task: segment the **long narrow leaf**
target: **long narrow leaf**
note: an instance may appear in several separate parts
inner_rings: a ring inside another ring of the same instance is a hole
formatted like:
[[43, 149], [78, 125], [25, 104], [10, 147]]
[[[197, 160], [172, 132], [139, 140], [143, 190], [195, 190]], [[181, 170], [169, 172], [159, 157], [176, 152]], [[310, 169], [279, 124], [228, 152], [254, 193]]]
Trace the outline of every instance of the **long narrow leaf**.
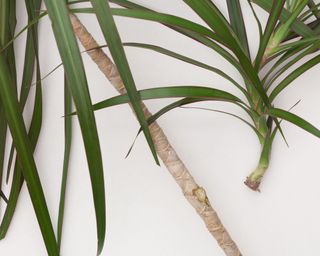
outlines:
[[[198, 31], [198, 27], [194, 27], [194, 23], [187, 26], [185, 22], [176, 17], [171, 20], [172, 17], [169, 15], [156, 13], [148, 11], [116, 9], [112, 9], [112, 14], [116, 15], [139, 18], [147, 19], [156, 21], [164, 23], [168, 22], [168, 25], [175, 25], [187, 30], [191, 30], [199, 35], [204, 32]], [[235, 50], [242, 66], [242, 67], [237, 66], [237, 63], [232, 60], [232, 57], [229, 56], [215, 45], [211, 44], [211, 46], [221, 54], [227, 57], [227, 60], [235, 66], [243, 75], [248, 77], [252, 82], [253, 86], [254, 86], [265, 103], [269, 105], [268, 99], [263, 88], [260, 80], [253, 68], [250, 61], [240, 48], [236, 47], [235, 46]], [[193, 35], [200, 40], [206, 40], [201, 38], [196, 35]], [[207, 41], [208, 44], [211, 43]]]
[[273, 1], [272, 7], [270, 13], [266, 27], [263, 34], [262, 40], [260, 43], [258, 52], [256, 58], [255, 62], [255, 66], [257, 70], [260, 66], [262, 61], [263, 61], [263, 57], [265, 53], [265, 51], [271, 37], [276, 25], [277, 25], [279, 16], [280, 16], [284, 5], [286, 1], [287, 0], [276, 0], [278, 1]]
[[[216, 41], [220, 42], [219, 37], [212, 31], [204, 26], [180, 17], [163, 13], [156, 12], [148, 10], [128, 9], [112, 8], [111, 11], [112, 15], [134, 18], [152, 21], [159, 22], [164, 24], [170, 26], [178, 27], [182, 29], [186, 29], [208, 37]], [[90, 8], [75, 8], [71, 11], [79, 13], [94, 13], [94, 9]]]
[[217, 33], [217, 34], [222, 40], [223, 44], [228, 46], [235, 54], [239, 56], [240, 55], [245, 53], [241, 46], [240, 42], [233, 32], [232, 28], [228, 22], [219, 10], [212, 1], [208, 0], [183, 0], [188, 5], [201, 17], [203, 21], [207, 23], [210, 28]]
[[0, 97], [4, 106], [5, 114], [13, 139], [21, 165], [23, 166], [23, 174], [27, 184], [29, 192], [44, 240], [47, 250], [49, 256], [58, 256], [58, 251], [54, 233], [49, 213], [47, 207], [41, 184], [33, 157], [32, 151], [32, 147], [29, 140], [20, 109], [17, 97], [12, 86], [12, 81], [9, 75], [10, 73], [6, 64], [3, 54], [0, 54], [0, 88], [1, 92]]
[[221, 70], [201, 62], [185, 56], [158, 46], [153, 45], [149, 44], [135, 43], [123, 43], [124, 46], [136, 47], [143, 48], [155, 51], [162, 54], [172, 57], [185, 62], [213, 72], [221, 76], [229, 81], [233, 84], [248, 98], [249, 98], [248, 94], [247, 93], [242, 87], [239, 83], [238, 83], [232, 78], [224, 72]]
[[[72, 136], [72, 120], [69, 116], [64, 119], [64, 130], [65, 144], [64, 153], [63, 168], [61, 186], [60, 192], [59, 211], [58, 217], [57, 234], [58, 246], [60, 251], [61, 246], [62, 236], [62, 232], [64, 216], [65, 201], [67, 184], [69, 165], [69, 161], [71, 148]], [[65, 105], [64, 109], [65, 115], [66, 115], [72, 111], [72, 97], [69, 91], [67, 84], [67, 79], [65, 79], [64, 98], [64, 105]]]
[[[20, 91], [20, 97], [19, 102], [22, 110], [23, 110], [27, 101], [31, 87], [33, 77], [34, 73], [35, 61], [38, 54], [37, 51], [38, 51], [37, 40], [38, 42], [37, 29], [37, 23], [34, 23], [34, 25], [28, 28], [25, 51], [24, 64], [22, 79]], [[38, 19], [38, 12], [34, 10], [39, 10], [41, 6], [41, 0], [26, 0], [26, 7], [28, 15], [28, 23]], [[10, 176], [12, 163], [14, 154], [14, 148], [12, 144], [11, 148], [7, 168], [6, 182], [8, 182]], [[38, 67], [38, 73], [39, 71], [39, 63], [37, 63]]]
[[[166, 113], [176, 108], [184, 106], [198, 102], [205, 101], [202, 99], [198, 98], [185, 98], [181, 100], [179, 100], [166, 106], [157, 112], [148, 119], [148, 123], [150, 124], [155, 121]], [[256, 133], [259, 138], [262, 138], [262, 136], [258, 130], [250, 123], [244, 119], [234, 114], [228, 112], [217, 110], [212, 110], [211, 111], [223, 113], [234, 117], [240, 120], [246, 124]], [[210, 110], [211, 109], [204, 109], [206, 110]]]
[[95, 119], [91, 105], [92, 105], [90, 97], [85, 73], [81, 57], [75, 36], [74, 36], [65, 0], [45, 0], [48, 13], [50, 18], [62, 61], [63, 62], [69, 86], [77, 111], [86, 153], [90, 176], [94, 202], [96, 218], [98, 243], [97, 248], [99, 254], [102, 251], [105, 238], [106, 217], [105, 214], [105, 194], [103, 168], [100, 146]]
[[157, 164], [160, 165], [157, 154], [147, 122], [147, 121], [140, 103], [140, 100], [132, 74], [126, 57], [119, 34], [114, 21], [108, 1], [102, 0], [91, 0], [92, 6], [96, 13], [100, 26], [110, 50], [112, 56], [117, 67], [125, 87], [128, 94], [133, 108], [139, 122], [141, 126], [154, 158]]
[[[270, 75], [271, 77], [271, 78], [266, 84], [265, 82], [266, 89], [270, 89], [269, 88], [275, 81], [277, 79], [286, 71], [299, 61], [307, 56], [312, 53], [319, 47], [318, 44], [316, 44], [306, 49], [301, 49], [303, 50], [298, 52], [300, 53], [296, 55], [288, 61], [280, 68], [275, 72], [273, 72], [277, 69], [274, 69], [274, 67], [267, 73], [264, 79], [265, 81]], [[274, 66], [276, 67], [281, 64], [282, 64], [281, 59], [279, 59]], [[291, 54], [289, 54], [286, 59], [286, 60], [293, 56], [291, 56]], [[290, 50], [286, 52], [286, 54], [290, 52]], [[272, 77], [271, 75], [272, 73]]]
[[246, 27], [244, 21], [240, 3], [239, 0], [226, 0], [227, 2], [228, 10], [231, 26], [232, 27], [234, 32], [238, 37], [248, 57], [250, 58], [250, 53], [248, 41], [247, 36]]
[[215, 5], [211, 1], [207, 0], [184, 0], [214, 31], [222, 38], [224, 43], [230, 47], [230, 48], [238, 58], [241, 65], [246, 74], [245, 77], [251, 81], [250, 85], [255, 89], [267, 107], [271, 106], [270, 105], [268, 98], [264, 90], [261, 82], [257, 74], [253, 68], [251, 61], [245, 54], [243, 50], [235, 36], [230, 25]]
[[261, 41], [263, 33], [262, 29], [262, 25], [258, 16], [252, 4], [251, 0], [247, 0], [248, 3], [253, 14], [258, 26], [259, 33], [259, 37], [260, 41]]
[[320, 19], [320, 13], [318, 7], [313, 0], [309, 0], [308, 5], [312, 13], [315, 17], [316, 19]]
[[[139, 91], [140, 96], [142, 100], [154, 99], [158, 99], [172, 97], [180, 97], [201, 98], [209, 100], [219, 100], [244, 104], [240, 99], [233, 95], [227, 92], [213, 88], [196, 86], [174, 86], [170, 87], [162, 87], [150, 89], [147, 89]], [[117, 105], [128, 103], [131, 102], [127, 94], [123, 94], [125, 95], [116, 96], [100, 102], [93, 105], [94, 110], [97, 110]]]
[[[29, 94], [35, 67], [35, 60], [38, 54], [37, 40], [37, 26], [33, 26], [28, 29], [28, 31], [26, 43], [25, 58], [23, 74], [20, 97], [20, 105], [22, 112], [25, 105], [25, 103]], [[10, 192], [10, 199], [8, 202], [0, 227], [0, 239], [4, 238], [6, 234], [12, 219], [23, 180], [21, 167], [17, 157], [16, 159], [14, 175]], [[30, 142], [34, 150], [37, 142], [41, 127], [42, 113], [42, 95], [41, 84], [36, 89], [35, 101], [29, 133]], [[39, 13], [34, 11], [39, 9], [41, 5], [41, 0], [26, 0], [26, 6], [29, 20], [33, 20]], [[10, 175], [11, 165], [14, 158], [14, 147], [12, 144], [9, 157], [9, 162], [7, 170], [7, 182]], [[37, 62], [37, 69], [36, 76], [39, 81], [40, 78], [40, 71], [39, 62]]]
[[320, 55], [318, 55], [299, 67], [291, 73], [277, 86], [275, 88], [270, 95], [270, 100], [273, 101], [277, 95], [287, 87], [293, 81], [308, 70], [315, 66], [316, 65], [320, 62]]
[[[24, 177], [22, 175], [23, 169], [22, 171], [23, 166], [21, 166], [17, 158], [15, 162], [14, 168], [14, 172], [12, 182], [9, 199], [0, 227], [0, 239], [3, 239], [5, 236], [9, 227], [15, 211], [20, 191], [24, 181]], [[36, 146], [40, 133], [42, 121], [42, 89], [41, 85], [36, 87], [36, 91], [34, 105], [33, 113], [28, 135], [30, 141], [32, 153], [35, 151]], [[39, 66], [37, 63], [37, 74], [36, 74], [38, 81], [40, 78]]]
[[298, 116], [294, 114], [284, 110], [276, 108], [272, 108], [269, 110], [269, 114], [272, 116], [280, 118], [292, 123], [310, 133], [319, 138], [320, 138], [320, 130], [305, 120]]
[[[9, 41], [10, 37], [10, 28], [9, 24], [10, 14], [10, 4], [8, 1], [4, 0], [0, 0], [0, 44], [3, 45], [7, 43]], [[7, 134], [7, 124], [6, 122], [4, 110], [0, 99], [0, 190], [2, 187], [3, 171], [4, 165], [5, 149]], [[6, 61], [8, 65], [8, 50], [4, 52], [4, 53], [6, 57], [5, 60]], [[10, 51], [12, 48], [11, 46]]]
[[[303, 37], [316, 36], [316, 33], [305, 24], [297, 19], [293, 22], [293, 23], [291, 27], [292, 30], [299, 35]], [[273, 2], [277, 2], [279, 1], [261, 0], [250, 0], [254, 3], [255, 3], [268, 12], [270, 12], [272, 9], [272, 4]], [[285, 9], [282, 9], [282, 11], [279, 18], [281, 20], [280, 21], [284, 22], [290, 18], [291, 13]]]
[[[134, 18], [159, 22], [174, 30], [179, 32], [212, 49], [222, 56], [238, 70], [242, 74], [245, 76], [245, 74], [242, 68], [239, 64], [236, 58], [226, 50], [218, 44], [209, 38], [213, 39], [218, 40], [213, 32], [202, 26], [199, 26], [199, 24], [193, 23], [187, 20], [174, 16], [143, 9], [135, 10], [115, 9], [113, 7], [112, 12], [113, 15]], [[92, 8], [76, 8], [71, 10], [72, 12], [79, 13], [93, 13]], [[118, 0], [112, 2], [119, 2]]]

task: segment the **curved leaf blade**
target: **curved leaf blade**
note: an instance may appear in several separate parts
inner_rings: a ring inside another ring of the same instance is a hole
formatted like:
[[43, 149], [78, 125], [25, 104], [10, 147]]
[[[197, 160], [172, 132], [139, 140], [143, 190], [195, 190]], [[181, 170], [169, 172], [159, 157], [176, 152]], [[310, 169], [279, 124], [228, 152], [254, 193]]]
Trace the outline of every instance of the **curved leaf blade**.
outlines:
[[[293, 22], [293, 23], [291, 27], [292, 30], [303, 37], [316, 36], [316, 33], [306, 25], [302, 22], [297, 19]], [[272, 10], [272, 2], [274, 1], [266, 0], [252, 0], [250, 1], [258, 5], [266, 11], [269, 12]], [[283, 9], [279, 17], [279, 19], [283, 22], [284, 22], [290, 18], [291, 13], [285, 9]]]
[[109, 47], [111, 54], [116, 65], [130, 99], [133, 108], [137, 118], [140, 124], [143, 129], [144, 134], [156, 163], [160, 165], [154, 143], [148, 126], [147, 121], [142, 108], [139, 96], [134, 80], [133, 76], [130, 69], [122, 44], [120, 36], [113, 18], [109, 4], [109, 1], [101, 0], [91, 0], [92, 5], [95, 12], [106, 41]]
[[271, 1], [273, 2], [270, 12], [266, 27], [263, 34], [262, 39], [260, 43], [258, 52], [256, 57], [255, 64], [255, 68], [258, 70], [263, 60], [263, 57], [268, 44], [277, 23], [278, 23], [278, 19], [281, 14], [282, 11], [286, 0], [279, 0], [275, 1]]
[[229, 16], [231, 27], [232, 27], [235, 34], [238, 37], [247, 56], [250, 58], [250, 53], [247, 35], [246, 28], [244, 21], [240, 3], [239, 0], [227, 0], [227, 3]]
[[[140, 96], [142, 100], [156, 99], [167, 98], [186, 97], [195, 98], [200, 98], [210, 100], [219, 100], [239, 103], [244, 104], [239, 98], [227, 92], [213, 88], [196, 86], [175, 86], [171, 87], [162, 87], [150, 89], [147, 89], [139, 91]], [[101, 109], [122, 104], [129, 103], [130, 100], [127, 94], [119, 95], [100, 102], [93, 105], [94, 111]]]
[[[64, 154], [61, 185], [60, 191], [59, 210], [58, 216], [57, 233], [58, 247], [60, 251], [62, 239], [63, 222], [64, 220], [64, 213], [66, 193], [67, 184], [69, 169], [69, 162], [71, 150], [72, 136], [72, 120], [69, 116], [64, 119], [64, 140], [65, 138]], [[64, 96], [64, 111], [65, 115], [72, 111], [72, 96], [69, 91], [67, 83], [67, 79], [65, 77]]]
[[199, 67], [208, 70], [217, 74], [229, 81], [239, 89], [247, 98], [249, 97], [247, 92], [243, 89], [239, 83], [238, 83], [232, 78], [220, 69], [216, 68], [201, 62], [185, 56], [161, 47], [155, 45], [139, 43], [133, 43], [129, 42], [127, 43], [123, 43], [124, 46], [136, 47], [141, 48], [152, 50], [159, 53], [182, 61]]
[[106, 219], [105, 193], [103, 169], [102, 159], [98, 134], [90, 96], [85, 73], [79, 49], [71, 24], [67, 7], [65, 0], [45, 0], [45, 2], [52, 25], [53, 30], [67, 77], [69, 86], [77, 112], [85, 148], [91, 183], [96, 217], [98, 244], [98, 253], [102, 252], [105, 238]]
[[280, 93], [297, 78], [308, 70], [315, 66], [316, 65], [320, 62], [320, 55], [318, 55], [302, 65], [295, 70], [286, 77], [281, 83], [277, 85], [271, 93], [270, 96], [270, 101], [273, 101], [279, 93]]
[[37, 170], [35, 162], [33, 158], [32, 147], [30, 143], [24, 123], [17, 97], [15, 93], [6, 63], [3, 54], [0, 54], [0, 88], [1, 92], [0, 97], [4, 107], [6, 117], [13, 139], [15, 147], [19, 156], [19, 160], [23, 168], [23, 174], [26, 181], [29, 192], [34, 208], [45, 243], [47, 250], [49, 256], [58, 256], [58, 252], [57, 245], [51, 221], [46, 202]]
[[319, 138], [320, 138], [320, 130], [318, 129], [310, 123], [298, 116], [292, 113], [281, 109], [275, 108], [270, 108], [269, 110], [269, 114], [272, 116], [285, 120], [292, 123], [306, 131], [310, 133]]

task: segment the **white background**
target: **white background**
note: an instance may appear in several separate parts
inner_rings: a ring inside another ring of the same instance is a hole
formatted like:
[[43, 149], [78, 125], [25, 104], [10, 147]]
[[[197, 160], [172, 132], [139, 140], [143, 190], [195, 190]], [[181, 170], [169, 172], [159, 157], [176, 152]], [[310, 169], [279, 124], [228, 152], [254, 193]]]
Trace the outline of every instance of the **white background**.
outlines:
[[[208, 111], [177, 109], [162, 117], [159, 122], [177, 151], [200, 185], [206, 188], [209, 197], [225, 225], [245, 256], [315, 256], [320, 254], [319, 164], [320, 143], [318, 139], [285, 121], [282, 125], [290, 145], [288, 149], [280, 136], [275, 137], [270, 167], [261, 187], [262, 193], [255, 193], [246, 188], [243, 183], [244, 179], [255, 166], [259, 158], [260, 146], [254, 133], [245, 125], [232, 117]], [[183, 197], [178, 187], [164, 167], [156, 167], [142, 135], [138, 140], [130, 157], [125, 161], [124, 157], [132, 142], [139, 126], [127, 105], [96, 112], [104, 162], [107, 198], [107, 234], [105, 247], [102, 255], [115, 256], [135, 255], [172, 256], [223, 256], [223, 253], [206, 229], [202, 221]], [[61, 256], [94, 256], [96, 251], [96, 235], [94, 213], [88, 172], [80, 132], [76, 121], [75, 125], [66, 206], [66, 212]], [[60, 69], [43, 81], [44, 99], [44, 110], [43, 127], [35, 156], [47, 199], [53, 222], [57, 222], [58, 205], [63, 153], [63, 73]], [[126, 50], [138, 89], [160, 86], [181, 85], [201, 85], [219, 88], [240, 95], [232, 85], [215, 74], [146, 50], [130, 48]], [[116, 18], [123, 41], [145, 42], [160, 45], [220, 68], [242, 83], [241, 78], [233, 68], [214, 52], [160, 25], [126, 18]], [[23, 187], [16, 213], [6, 238], [0, 242], [0, 255], [46, 256], [45, 249], [26, 187]], [[319, 65], [296, 80], [276, 101], [276, 106], [288, 109], [300, 99], [301, 103], [293, 110], [320, 128]], [[40, 48], [42, 72], [43, 77], [60, 63], [49, 21], [46, 16], [40, 23]], [[88, 57], [83, 54], [93, 102], [99, 101], [117, 94]], [[171, 13], [201, 22], [183, 2], [178, 0], [140, 0], [136, 3], [141, 3], [160, 11]], [[243, 9], [248, 29], [252, 54], [256, 53], [258, 44], [256, 23], [247, 5], [243, 0]], [[83, 21], [102, 45], [104, 41], [95, 19], [90, 15], [80, 15]], [[205, 103], [207, 107], [228, 110], [245, 117], [241, 110], [222, 103]], [[26, 22], [23, 4], [19, 4], [18, 31]], [[146, 102], [153, 112], [171, 100]], [[17, 55], [23, 59], [23, 49], [24, 35], [17, 42]], [[216, 0], [217, 4], [226, 15], [225, 0]], [[266, 21], [266, 15], [261, 9], [256, 8], [262, 20]], [[32, 108], [30, 103], [26, 111], [26, 119]], [[21, 72], [22, 61], [17, 64]]]

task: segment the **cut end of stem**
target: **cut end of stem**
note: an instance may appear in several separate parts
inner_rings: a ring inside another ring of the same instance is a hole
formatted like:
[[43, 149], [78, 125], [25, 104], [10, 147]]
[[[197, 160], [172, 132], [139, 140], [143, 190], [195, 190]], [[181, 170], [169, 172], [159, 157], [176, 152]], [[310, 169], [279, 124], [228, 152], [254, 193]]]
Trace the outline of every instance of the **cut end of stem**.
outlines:
[[260, 186], [262, 178], [268, 167], [268, 165], [259, 164], [257, 168], [251, 173], [249, 177], [248, 176], [245, 182], [244, 182], [248, 187], [254, 191], [260, 192], [259, 186]]
[[250, 179], [250, 177], [247, 177], [246, 181], [244, 183], [245, 185], [254, 191], [260, 192], [259, 186], [260, 186], [261, 181], [255, 181]]

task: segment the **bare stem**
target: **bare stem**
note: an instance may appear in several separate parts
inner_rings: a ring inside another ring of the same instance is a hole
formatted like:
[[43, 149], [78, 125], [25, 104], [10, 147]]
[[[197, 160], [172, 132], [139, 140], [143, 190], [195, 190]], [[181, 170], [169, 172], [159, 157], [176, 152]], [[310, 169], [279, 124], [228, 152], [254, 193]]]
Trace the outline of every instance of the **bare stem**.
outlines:
[[[182, 190], [183, 194], [188, 201], [195, 209], [206, 225], [209, 231], [217, 241], [220, 246], [224, 251], [227, 256], [242, 256], [237, 246], [221, 222], [216, 212], [211, 205], [204, 189], [197, 184], [184, 164], [179, 157], [167, 138], [160, 126], [155, 122], [150, 125], [150, 131], [159, 156], [170, 173]], [[74, 32], [83, 46], [85, 48], [92, 59], [110, 82], [120, 94], [126, 93], [126, 91], [121, 78], [116, 67], [111, 60], [101, 49], [95, 40], [75, 15], [70, 14], [71, 21], [73, 26]], [[143, 109], [147, 118], [151, 115], [146, 106], [142, 103]]]
[[269, 166], [265, 165], [258, 164], [257, 168], [248, 176], [245, 182], [246, 185], [251, 189], [255, 191], [260, 191], [259, 187], [262, 179], [268, 167]]
[[255, 191], [260, 191], [259, 188], [262, 179], [264, 175], [268, 168], [269, 164], [270, 155], [272, 144], [273, 139], [276, 132], [274, 131], [271, 136], [269, 131], [268, 133], [267, 133], [264, 140], [262, 144], [262, 149], [259, 162], [257, 167], [256, 168], [247, 178], [245, 182], [246, 185], [251, 189]]

